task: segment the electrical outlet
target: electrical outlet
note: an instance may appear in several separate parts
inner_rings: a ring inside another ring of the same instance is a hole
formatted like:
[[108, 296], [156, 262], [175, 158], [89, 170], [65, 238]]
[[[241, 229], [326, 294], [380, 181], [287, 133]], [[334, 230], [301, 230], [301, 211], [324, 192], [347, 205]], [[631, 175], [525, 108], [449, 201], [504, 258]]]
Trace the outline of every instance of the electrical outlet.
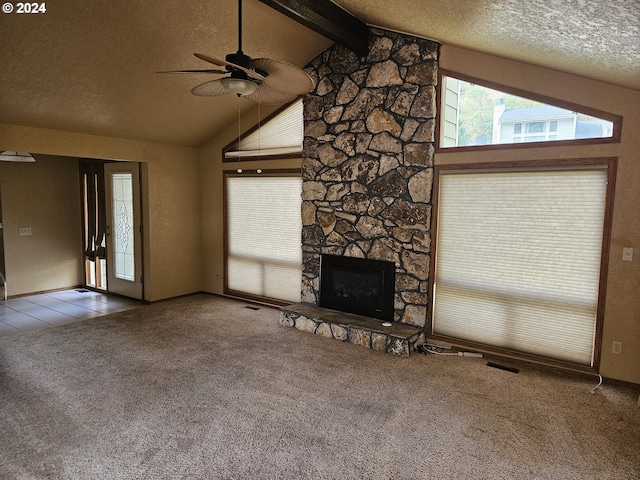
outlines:
[[25, 236], [32, 235], [32, 231], [31, 227], [19, 227], [19, 235], [21, 236]]
[[624, 247], [623, 249], [623, 253], [622, 260], [625, 261], [633, 261], [633, 248], [629, 247]]
[[622, 342], [620, 341], [613, 341], [612, 344], [612, 353], [615, 354], [622, 354]]

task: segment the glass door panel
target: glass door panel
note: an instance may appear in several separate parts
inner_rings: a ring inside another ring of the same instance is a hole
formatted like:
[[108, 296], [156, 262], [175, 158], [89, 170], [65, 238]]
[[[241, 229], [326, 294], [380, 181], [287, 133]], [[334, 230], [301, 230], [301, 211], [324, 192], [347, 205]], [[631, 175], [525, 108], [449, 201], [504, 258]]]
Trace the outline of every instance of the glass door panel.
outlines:
[[140, 201], [139, 196], [139, 184], [138, 163], [118, 163], [105, 164], [105, 176], [107, 203], [107, 282], [109, 291], [141, 300], [142, 294], [141, 241], [140, 234], [141, 230], [139, 210]]

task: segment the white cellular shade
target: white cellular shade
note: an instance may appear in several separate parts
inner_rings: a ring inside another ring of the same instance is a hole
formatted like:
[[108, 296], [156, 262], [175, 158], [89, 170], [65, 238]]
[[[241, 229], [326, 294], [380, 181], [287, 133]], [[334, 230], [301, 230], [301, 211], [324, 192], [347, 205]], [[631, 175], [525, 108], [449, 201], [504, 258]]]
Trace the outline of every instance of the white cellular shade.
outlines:
[[433, 333], [588, 366], [592, 366], [607, 185], [607, 169], [456, 173], [440, 171], [439, 180], [438, 220], [433, 322]]
[[262, 125], [252, 133], [241, 139], [225, 151], [225, 158], [231, 158], [279, 155], [301, 153], [303, 141], [303, 107], [302, 98], [290, 105], [277, 115]]
[[301, 232], [302, 228], [300, 211], [302, 180], [299, 176], [230, 176], [226, 177], [227, 225], [227, 286], [229, 290], [280, 300], [299, 302], [301, 295], [302, 269]]

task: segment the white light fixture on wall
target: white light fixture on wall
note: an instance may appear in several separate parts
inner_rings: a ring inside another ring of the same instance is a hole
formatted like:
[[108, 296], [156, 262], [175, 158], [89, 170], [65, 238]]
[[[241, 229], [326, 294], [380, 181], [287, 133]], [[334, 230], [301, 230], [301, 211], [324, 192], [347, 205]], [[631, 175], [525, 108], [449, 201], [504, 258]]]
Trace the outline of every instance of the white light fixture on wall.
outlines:
[[34, 162], [36, 161], [34, 157], [30, 154], [26, 152], [6, 151], [2, 151], [0, 154], [0, 161], [13, 162], [19, 162], [23, 163]]

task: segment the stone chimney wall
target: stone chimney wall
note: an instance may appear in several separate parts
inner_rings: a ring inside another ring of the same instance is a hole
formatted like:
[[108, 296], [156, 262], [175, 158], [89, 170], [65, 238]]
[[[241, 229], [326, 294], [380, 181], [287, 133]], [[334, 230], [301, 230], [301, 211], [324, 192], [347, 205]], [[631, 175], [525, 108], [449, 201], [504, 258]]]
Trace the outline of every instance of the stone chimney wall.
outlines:
[[303, 182], [302, 223], [303, 275], [302, 302], [318, 304], [320, 254], [324, 253], [396, 262], [394, 320], [412, 325], [425, 326], [427, 313], [430, 257], [434, 142], [439, 43], [406, 35], [372, 28], [369, 35], [369, 53], [363, 58], [337, 44], [324, 52], [308, 66], [307, 71], [316, 82], [316, 88], [304, 98], [304, 143], [302, 169]]

